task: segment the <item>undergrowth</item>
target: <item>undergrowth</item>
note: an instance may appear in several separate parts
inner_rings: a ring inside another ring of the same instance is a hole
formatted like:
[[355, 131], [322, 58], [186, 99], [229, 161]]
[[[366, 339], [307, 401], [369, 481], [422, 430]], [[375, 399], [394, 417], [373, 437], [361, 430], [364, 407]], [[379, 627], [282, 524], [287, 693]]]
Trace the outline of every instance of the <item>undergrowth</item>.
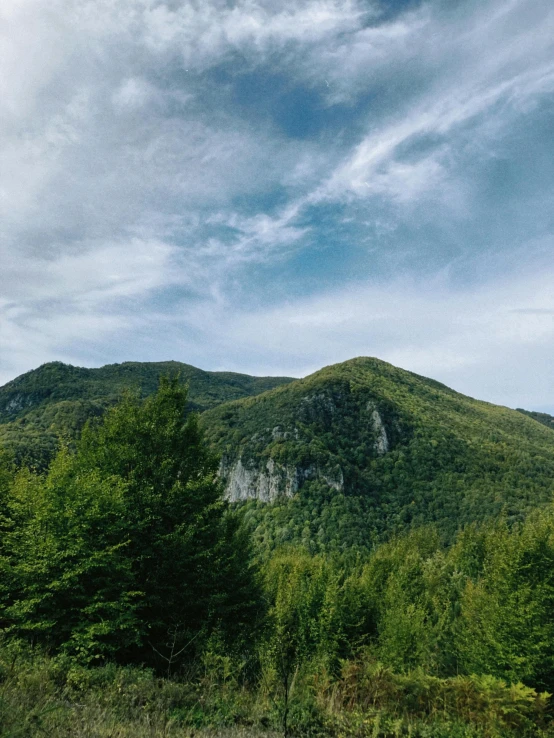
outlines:
[[[255, 738], [275, 738], [283, 733], [281, 696], [277, 684], [260, 675], [256, 681], [241, 681], [240, 667], [210, 653], [195, 671], [162, 678], [148, 669], [107, 664], [94, 668], [82, 667], [66, 659], [53, 657], [13, 641], [0, 647], [0, 738], [8, 738], [182, 738]], [[398, 674], [365, 656], [355, 661], [344, 662], [339, 676], [331, 677], [322, 665], [306, 663], [296, 674], [291, 690], [287, 734], [319, 738], [549, 738], [554, 735], [550, 724], [548, 697], [520, 684], [509, 685], [493, 677], [459, 677], [441, 680], [419, 672]]]

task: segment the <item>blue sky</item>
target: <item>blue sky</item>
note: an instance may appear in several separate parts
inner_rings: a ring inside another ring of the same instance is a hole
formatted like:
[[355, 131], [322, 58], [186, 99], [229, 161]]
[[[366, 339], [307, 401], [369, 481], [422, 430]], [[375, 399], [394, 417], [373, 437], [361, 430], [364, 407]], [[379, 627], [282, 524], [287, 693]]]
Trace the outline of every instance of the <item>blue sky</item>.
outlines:
[[357, 355], [372, 355], [444, 382], [464, 393], [501, 404], [554, 411], [554, 7], [549, 0], [398, 0], [200, 1], [164, 0], [3, 0], [0, 9], [0, 383], [52, 359], [89, 367], [129, 360], [181, 360], [204, 368], [299, 376]]

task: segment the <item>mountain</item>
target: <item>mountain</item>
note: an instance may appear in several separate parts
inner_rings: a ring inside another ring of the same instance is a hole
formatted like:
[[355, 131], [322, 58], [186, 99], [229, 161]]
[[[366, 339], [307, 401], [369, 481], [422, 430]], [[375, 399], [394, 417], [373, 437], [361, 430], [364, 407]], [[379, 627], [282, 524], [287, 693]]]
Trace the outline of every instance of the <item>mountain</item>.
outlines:
[[466, 397], [437, 382], [400, 369], [374, 358], [360, 358], [325, 368], [308, 377], [256, 396], [221, 405], [204, 413], [201, 418], [211, 445], [222, 455], [221, 472], [230, 499], [243, 503], [246, 517], [262, 546], [299, 540], [313, 549], [368, 545], [389, 532], [434, 521], [448, 538], [461, 526], [502, 514], [509, 519], [521, 518], [530, 509], [551, 500], [554, 489], [554, 431], [522, 413]]
[[0, 388], [0, 444], [13, 450], [18, 460], [41, 467], [48, 463], [57, 447], [60, 435], [75, 437], [88, 418], [100, 415], [120, 398], [125, 390], [137, 391], [146, 396], [155, 391], [160, 375], [179, 375], [189, 386], [189, 408], [201, 412], [223, 402], [257, 394], [294, 380], [284, 377], [256, 377], [230, 372], [208, 372], [183, 363], [170, 361], [150, 363], [129, 362], [92, 369], [76, 367], [58, 362], [47, 363], [18, 377]]
[[179, 374], [190, 385], [190, 408], [199, 411], [208, 442], [221, 457], [220, 473], [228, 497], [238, 505], [261, 548], [288, 542], [301, 542], [312, 550], [366, 549], [393, 532], [434, 522], [448, 541], [459, 527], [503, 514], [509, 521], [523, 518], [529, 510], [551, 500], [554, 489], [554, 430], [544, 417], [471, 399], [437, 382], [371, 358], [358, 358], [320, 370], [302, 380], [274, 377], [259, 378], [224, 372], [208, 372], [176, 362], [114, 364], [97, 369], [78, 368], [59, 363], [45, 364], [0, 388], [0, 444], [13, 448], [19, 460], [44, 467], [55, 451], [60, 435], [75, 437], [87, 418], [103, 413], [128, 387], [147, 395], [155, 390], [160, 374]]

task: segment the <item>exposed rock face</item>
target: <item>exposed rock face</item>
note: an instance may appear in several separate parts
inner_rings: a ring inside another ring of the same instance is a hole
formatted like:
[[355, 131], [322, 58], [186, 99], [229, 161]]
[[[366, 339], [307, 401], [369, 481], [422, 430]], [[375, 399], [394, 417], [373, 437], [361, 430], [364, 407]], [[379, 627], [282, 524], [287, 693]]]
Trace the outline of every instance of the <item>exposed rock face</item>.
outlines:
[[[387, 454], [394, 445], [395, 430], [394, 419], [390, 418], [385, 409], [374, 400], [365, 400], [360, 405], [350, 401], [348, 390], [342, 387], [336, 387], [331, 391], [319, 391], [303, 396], [295, 409], [295, 419], [298, 423], [289, 419], [282, 424], [267, 427], [259, 430], [249, 438], [243, 440], [242, 450], [222, 458], [219, 474], [225, 486], [226, 497], [232, 501], [255, 499], [270, 503], [280, 497], [293, 497], [307, 480], [318, 481], [339, 492], [344, 490], [344, 470], [336, 463], [339, 459], [333, 444], [328, 438], [322, 448], [317, 446], [314, 456], [308, 461], [309, 455], [283, 453], [284, 448], [294, 449], [297, 441], [309, 449], [314, 434], [321, 433], [331, 437], [344, 431], [346, 419], [347, 432], [352, 432], [352, 421], [362, 426], [368, 461]], [[304, 457], [305, 461], [288, 463], [271, 458], [273, 447], [278, 447], [279, 459]]]
[[7, 414], [14, 414], [37, 403], [37, 400], [32, 395], [25, 393], [17, 393], [12, 395], [8, 401], [1, 410], [3, 412]]
[[220, 476], [225, 484], [225, 495], [231, 501], [254, 499], [270, 502], [280, 496], [291, 497], [296, 493], [304, 481], [311, 479], [319, 479], [338, 491], [342, 491], [344, 484], [343, 472], [339, 469], [334, 472], [319, 469], [313, 465], [303, 468], [278, 464], [273, 459], [269, 459], [265, 465], [260, 468], [253, 466], [245, 466], [240, 458], [235, 462], [230, 464], [223, 458], [220, 467]]
[[382, 456], [388, 452], [390, 445], [384, 422], [379, 412], [373, 403], [369, 402], [366, 409], [371, 412], [371, 422], [373, 431], [376, 437], [374, 445], [375, 450], [378, 456]]

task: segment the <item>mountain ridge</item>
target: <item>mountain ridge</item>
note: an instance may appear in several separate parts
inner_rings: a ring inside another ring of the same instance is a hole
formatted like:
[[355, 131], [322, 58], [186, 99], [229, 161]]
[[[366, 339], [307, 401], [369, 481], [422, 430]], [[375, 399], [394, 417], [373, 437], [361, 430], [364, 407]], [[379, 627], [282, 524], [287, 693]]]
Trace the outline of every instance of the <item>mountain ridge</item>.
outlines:
[[14, 450], [20, 461], [44, 468], [57, 448], [59, 435], [75, 439], [87, 418], [99, 416], [129, 387], [148, 395], [156, 389], [159, 375], [179, 372], [190, 385], [189, 410], [198, 410], [207, 441], [221, 458], [220, 475], [227, 497], [242, 509], [253, 534], [261, 545], [271, 547], [284, 542], [300, 542], [312, 550], [366, 547], [393, 533], [432, 522], [450, 539], [458, 528], [503, 514], [509, 521], [523, 519], [528, 511], [551, 500], [554, 492], [554, 429], [528, 412], [518, 411], [465, 396], [435, 380], [399, 368], [373, 357], [358, 357], [339, 364], [329, 365], [302, 379], [272, 377], [260, 378], [229, 372], [207, 372], [179, 362], [127, 362], [91, 370], [58, 363], [46, 364], [0, 387], [0, 444]]
[[[304, 539], [308, 545], [332, 541], [323, 523], [327, 513], [319, 502], [325, 500], [341, 508], [337, 518], [364, 521], [348, 540], [359, 542], [384, 532], [436, 521], [449, 536], [460, 526], [503, 513], [514, 519], [525, 516], [526, 511], [550, 500], [554, 491], [554, 436], [551, 429], [517, 411], [464, 396], [441, 383], [398, 368], [374, 358], [361, 357], [324, 368], [307, 377], [254, 397], [223, 404], [206, 412], [200, 418], [210, 442], [222, 457], [221, 473], [229, 498], [245, 504], [257, 530], [272, 541]], [[274, 510], [260, 504], [272, 500]]]
[[202, 411], [224, 401], [263, 391], [294, 379], [285, 377], [258, 377], [232, 372], [209, 372], [181, 362], [166, 361], [162, 362], [127, 362], [95, 368], [76, 367], [60, 362], [49, 362], [14, 379], [0, 387], [0, 443], [11, 448], [18, 459], [44, 466], [55, 451], [59, 434], [75, 437], [88, 418], [99, 416], [119, 399], [125, 391], [136, 391], [145, 396], [155, 392], [161, 374], [178, 375], [189, 384], [189, 410]]

